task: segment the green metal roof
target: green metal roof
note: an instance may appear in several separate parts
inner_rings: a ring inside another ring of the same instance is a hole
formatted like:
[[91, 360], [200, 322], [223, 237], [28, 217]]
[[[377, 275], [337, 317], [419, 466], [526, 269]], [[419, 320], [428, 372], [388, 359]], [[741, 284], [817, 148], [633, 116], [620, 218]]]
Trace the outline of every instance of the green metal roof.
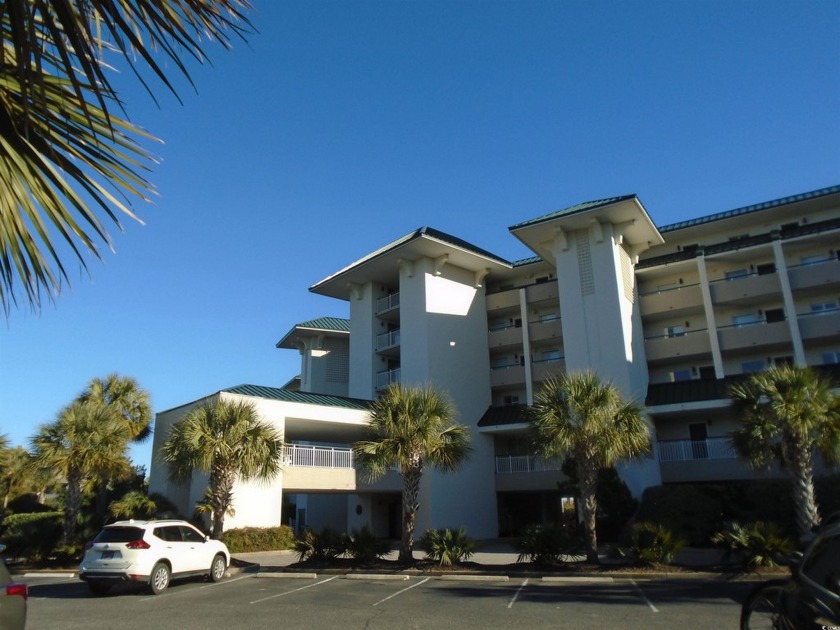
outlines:
[[585, 202], [533, 219], [512, 226], [508, 228], [511, 231], [557, 218], [568, 216], [597, 208], [636, 198], [638, 197], [634, 194], [619, 196], [593, 201]]
[[372, 401], [329, 395], [309, 393], [272, 387], [244, 384], [221, 390], [223, 392], [287, 402], [337, 407], [348, 409], [365, 410], [369, 409]]
[[345, 318], [326, 317], [319, 318], [296, 324], [295, 328], [342, 332], [349, 332], [350, 328], [350, 320]]
[[793, 203], [822, 197], [840, 192], [840, 185], [833, 186], [765, 202], [742, 207], [727, 211], [667, 225], [660, 228], [660, 232], [672, 231], [734, 217]]

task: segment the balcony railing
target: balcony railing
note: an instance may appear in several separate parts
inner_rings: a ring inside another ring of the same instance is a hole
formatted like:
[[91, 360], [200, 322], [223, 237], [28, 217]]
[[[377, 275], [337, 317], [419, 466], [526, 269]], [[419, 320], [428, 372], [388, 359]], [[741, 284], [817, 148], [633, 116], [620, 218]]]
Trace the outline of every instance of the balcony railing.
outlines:
[[707, 460], [715, 460], [734, 459], [738, 458], [737, 452], [732, 448], [729, 438], [708, 438], [704, 440], [684, 440], [662, 441], [658, 443], [660, 462], [673, 462]]
[[381, 390], [385, 389], [391, 385], [396, 384], [400, 382], [400, 368], [397, 368], [388, 370], [377, 373], [376, 378], [376, 386], [377, 390]]
[[289, 466], [329, 468], [354, 468], [352, 449], [348, 448], [323, 447], [315, 446], [290, 444], [283, 446], [282, 461], [284, 466]]
[[400, 335], [400, 329], [388, 332], [377, 335], [376, 348], [379, 351], [399, 346], [401, 338]]
[[400, 294], [396, 292], [380, 298], [377, 301], [376, 312], [379, 314], [395, 308], [399, 307], [400, 303]]
[[553, 458], [547, 459], [539, 458], [533, 455], [524, 455], [520, 456], [496, 456], [496, 474], [528, 473], [533, 472], [558, 471], [562, 469], [563, 458]]

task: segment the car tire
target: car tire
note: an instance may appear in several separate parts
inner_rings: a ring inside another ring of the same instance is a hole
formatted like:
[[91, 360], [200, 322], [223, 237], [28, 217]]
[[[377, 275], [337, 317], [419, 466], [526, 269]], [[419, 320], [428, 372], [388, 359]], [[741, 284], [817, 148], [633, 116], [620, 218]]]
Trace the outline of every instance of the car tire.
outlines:
[[110, 591], [112, 584], [106, 582], [91, 580], [93, 581], [88, 581], [88, 586], [89, 590], [93, 595], [97, 596], [101, 596], [106, 594]]
[[223, 554], [217, 554], [214, 558], [210, 570], [210, 579], [214, 582], [220, 582], [225, 576], [227, 567], [225, 558]]
[[168, 587], [170, 580], [170, 570], [167, 564], [160, 562], [155, 564], [150, 575], [149, 587], [152, 593], [156, 595], [161, 593]]

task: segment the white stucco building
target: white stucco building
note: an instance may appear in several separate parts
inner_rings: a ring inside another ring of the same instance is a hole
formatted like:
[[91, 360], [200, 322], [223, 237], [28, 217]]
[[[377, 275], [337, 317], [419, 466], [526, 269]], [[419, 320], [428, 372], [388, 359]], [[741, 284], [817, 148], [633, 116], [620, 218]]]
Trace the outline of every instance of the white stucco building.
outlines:
[[[646, 405], [656, 430], [656, 457], [619, 471], [635, 495], [662, 483], [756, 477], [732, 452], [725, 437], [736, 425], [725, 393], [732, 380], [776, 362], [810, 365], [835, 375], [840, 354], [840, 185], [657, 228], [635, 194], [588, 202], [512, 226], [509, 231], [533, 252], [533, 258], [509, 262], [464, 240], [424, 227], [380, 248], [309, 288], [347, 304], [349, 318], [321, 318], [295, 325], [276, 346], [301, 352], [301, 376], [284, 387], [237, 386], [212, 395], [255, 401], [264, 419], [279, 426], [288, 445], [283, 473], [272, 484], [236, 487], [236, 513], [225, 526], [290, 524], [318, 528], [328, 525], [344, 530], [369, 523], [379, 535], [398, 535], [401, 483], [394, 473], [372, 486], [356, 476], [348, 445], [362, 436], [367, 406], [388, 383], [431, 384], [447, 392], [472, 435], [473, 454], [460, 473], [444, 475], [428, 472], [423, 481], [418, 527], [465, 527], [476, 539], [511, 534], [530, 522], [552, 520], [560, 509], [559, 462], [538, 461], [531, 455], [524, 412], [543, 380], [559, 372], [591, 369]], [[170, 496], [188, 514], [207, 482], [197, 478], [185, 488], [170, 485], [163, 470], [153, 462], [150, 489]], [[172, 425], [196, 402], [157, 414], [155, 453]]]

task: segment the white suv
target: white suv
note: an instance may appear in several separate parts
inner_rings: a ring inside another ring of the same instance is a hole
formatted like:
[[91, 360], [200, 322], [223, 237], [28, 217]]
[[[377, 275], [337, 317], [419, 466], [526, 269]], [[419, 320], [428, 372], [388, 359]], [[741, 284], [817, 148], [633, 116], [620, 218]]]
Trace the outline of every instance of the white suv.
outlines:
[[217, 582], [225, 576], [230, 560], [230, 554], [225, 544], [206, 536], [188, 522], [179, 520], [164, 520], [152, 521], [130, 520], [121, 521], [105, 526], [87, 547], [85, 555], [79, 568], [79, 578], [87, 582], [91, 593], [99, 595], [107, 593], [113, 584], [122, 581], [132, 581], [146, 583], [154, 595], [162, 592], [173, 578], [204, 575]]

